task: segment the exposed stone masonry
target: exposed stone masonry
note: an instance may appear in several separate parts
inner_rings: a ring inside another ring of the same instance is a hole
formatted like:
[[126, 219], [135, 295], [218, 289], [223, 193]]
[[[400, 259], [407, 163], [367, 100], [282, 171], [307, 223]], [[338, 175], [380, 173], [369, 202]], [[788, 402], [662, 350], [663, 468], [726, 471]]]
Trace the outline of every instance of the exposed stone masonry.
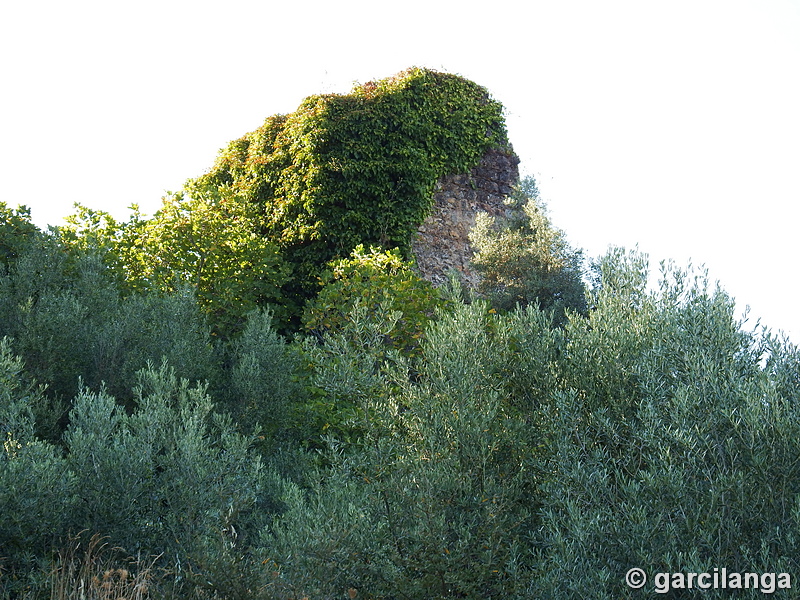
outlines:
[[471, 287], [477, 287], [478, 276], [470, 264], [473, 254], [468, 235], [475, 222], [478, 212], [485, 212], [492, 216], [505, 215], [506, 207], [503, 202], [519, 179], [518, 157], [510, 151], [491, 150], [483, 158], [480, 163], [467, 174], [445, 176], [437, 182], [432, 213], [419, 228], [416, 238], [412, 243], [412, 248], [420, 275], [436, 285], [440, 285], [446, 281], [448, 272], [453, 269], [460, 273], [464, 282]]

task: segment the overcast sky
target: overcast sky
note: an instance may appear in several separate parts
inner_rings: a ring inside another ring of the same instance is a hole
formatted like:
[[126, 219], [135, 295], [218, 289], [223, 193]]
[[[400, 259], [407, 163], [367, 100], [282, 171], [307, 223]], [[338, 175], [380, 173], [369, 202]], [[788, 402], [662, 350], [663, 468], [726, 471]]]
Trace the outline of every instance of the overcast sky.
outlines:
[[162, 195], [209, 169], [220, 147], [258, 126], [271, 114], [292, 112], [304, 97], [319, 92], [348, 92], [354, 83], [385, 77], [412, 65], [458, 73], [484, 86], [506, 107], [510, 140], [521, 159], [522, 171], [536, 176], [555, 224], [565, 230], [571, 242], [597, 257], [610, 245], [636, 246], [650, 254], [654, 269], [662, 258], [704, 265], [755, 319], [800, 339], [796, 281], [800, 186], [800, 0], [541, 1], [445, 2], [303, 2], [148, 0], [134, 2], [82, 0], [33, 0], [0, 5], [0, 177], [0, 201], [31, 206], [36, 224], [59, 224], [77, 202], [126, 218], [128, 205], [137, 202], [148, 215], [158, 208]]

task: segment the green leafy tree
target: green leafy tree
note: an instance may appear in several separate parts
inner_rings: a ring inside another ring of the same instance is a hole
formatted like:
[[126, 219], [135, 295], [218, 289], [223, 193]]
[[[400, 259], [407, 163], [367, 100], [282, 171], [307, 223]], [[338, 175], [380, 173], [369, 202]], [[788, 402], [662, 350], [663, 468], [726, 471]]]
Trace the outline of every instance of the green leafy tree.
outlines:
[[400, 311], [392, 311], [387, 302], [368, 308], [357, 300], [342, 328], [325, 332], [319, 337], [306, 337], [301, 344], [301, 355], [306, 367], [301, 373], [306, 384], [307, 397], [297, 410], [295, 421], [305, 446], [318, 450], [325, 447], [324, 437], [332, 436], [348, 445], [355, 444], [363, 434], [363, 403], [374, 394], [379, 394], [386, 384], [384, 373], [389, 366], [400, 360], [400, 353], [388, 343], [389, 335], [396, 327], [401, 315]]
[[136, 205], [131, 206], [131, 217], [126, 221], [119, 221], [106, 211], [97, 210], [75, 203], [75, 212], [65, 218], [65, 224], [57, 229], [58, 240], [66, 252], [68, 265], [72, 265], [86, 255], [98, 256], [114, 278], [122, 293], [126, 294], [147, 288], [140, 273], [135, 271], [133, 258], [137, 255], [135, 247], [140, 236], [140, 230], [146, 221]]
[[[665, 266], [659, 292], [648, 292], [646, 261], [640, 256], [615, 250], [601, 261], [601, 285], [588, 320], [572, 319], [565, 329], [569, 339], [561, 369], [563, 384], [551, 396], [552, 402], [539, 413], [549, 447], [539, 468], [544, 475], [539, 489], [543, 503], [538, 575], [534, 589], [552, 598], [616, 598], [631, 595], [623, 576], [634, 565], [649, 572], [712, 572], [722, 564], [730, 572], [795, 572], [798, 543], [794, 535], [800, 514], [796, 509], [799, 493], [796, 457], [800, 422], [792, 397], [797, 385], [781, 388], [771, 369], [762, 367], [764, 345], [758, 335], [745, 332], [733, 317], [735, 304], [722, 290], [712, 288], [704, 277]], [[775, 353], [777, 373], [797, 358], [796, 350], [783, 348]], [[712, 598], [729, 597], [730, 590], [715, 589], [702, 592]]]
[[279, 574], [277, 586], [296, 596], [311, 595], [330, 596], [350, 588], [369, 597], [442, 598], [459, 597], [506, 598], [521, 590], [527, 582], [520, 556], [522, 530], [528, 516], [528, 499], [517, 462], [527, 453], [518, 444], [521, 422], [512, 420], [500, 390], [498, 355], [493, 351], [494, 319], [485, 302], [462, 305], [430, 326], [422, 345], [425, 359], [417, 363], [420, 371], [412, 375], [407, 360], [395, 353], [368, 365], [363, 362], [369, 350], [383, 347], [381, 333], [360, 306], [354, 311], [352, 329], [363, 332], [361, 344], [339, 345], [335, 358], [318, 375], [318, 385], [337, 394], [337, 401], [348, 398], [356, 409], [350, 418], [360, 435], [355, 439], [328, 437], [324, 448], [328, 468], [317, 473], [307, 494], [288, 487], [285, 492], [286, 513], [272, 526], [264, 542]]
[[231, 343], [232, 360], [226, 390], [220, 390], [220, 396], [229, 398], [227, 404], [245, 432], [258, 436], [260, 448], [267, 454], [272, 454], [278, 448], [297, 441], [297, 431], [292, 431], [294, 411], [305, 397], [304, 388], [297, 376], [301, 359], [296, 346], [288, 344], [275, 330], [270, 310], [257, 310], [249, 315], [242, 334]]
[[[356, 346], [343, 346], [329, 370], [319, 371], [318, 385], [351, 397], [361, 432], [355, 441], [327, 439], [327, 468], [310, 479], [309, 491], [285, 488], [286, 512], [263, 541], [278, 575], [275, 585], [289, 595], [332, 595], [351, 588], [368, 596], [422, 598], [491, 597], [611, 598], [634, 597], [623, 576], [634, 565], [655, 572], [709, 572], [724, 563], [729, 572], [795, 572], [798, 485], [797, 349], [774, 338], [743, 331], [734, 318], [732, 299], [701, 276], [665, 266], [660, 291], [649, 291], [647, 262], [641, 255], [614, 250], [600, 261], [601, 278], [588, 317], [571, 313], [564, 325], [554, 324], [545, 311], [533, 306], [493, 315], [484, 302], [457, 306], [431, 324], [423, 342], [424, 357], [413, 369], [399, 355], [367, 369]], [[704, 590], [713, 598], [729, 595], [730, 590]], [[365, 313], [353, 317], [364, 324]]]
[[563, 232], [553, 227], [539, 198], [535, 180], [527, 177], [507, 202], [509, 216], [496, 218], [484, 214], [478, 215], [476, 224], [470, 234], [470, 240], [476, 252], [472, 262], [481, 276], [479, 291], [487, 296], [497, 308], [507, 310], [532, 303], [554, 312], [556, 320], [563, 323], [566, 309], [582, 313], [586, 312], [585, 291], [582, 279], [583, 253], [569, 246]]
[[248, 313], [262, 305], [274, 304], [280, 309], [280, 286], [289, 278], [289, 270], [281, 258], [275, 245], [260, 235], [253, 211], [213, 188], [195, 183], [184, 193], [166, 195], [160, 210], [150, 219], [143, 218], [136, 207], [130, 221], [120, 223], [108, 214], [78, 206], [76, 214], [68, 218], [68, 225], [61, 229], [61, 237], [72, 254], [96, 253], [118, 278], [122, 292], [174, 293], [186, 287], [192, 288], [199, 304], [208, 316], [216, 334], [227, 336], [240, 330]]
[[[77, 393], [80, 381], [94, 390], [103, 386], [121, 400], [130, 399], [136, 372], [145, 367], [148, 361], [155, 362], [167, 359], [182, 376], [195, 380], [211, 379], [214, 374], [214, 360], [208, 328], [191, 291], [185, 289], [169, 294], [135, 294], [122, 296], [114, 273], [96, 254], [73, 258], [74, 276], [64, 278], [61, 285], [44, 287], [24, 304], [21, 311], [22, 325], [17, 333], [15, 346], [26, 362], [27, 368], [34, 378], [49, 386], [48, 395], [69, 402]], [[24, 277], [28, 270], [18, 270], [17, 278]]]
[[356, 416], [361, 414], [361, 403], [383, 385], [378, 375], [387, 363], [392, 364], [400, 357], [419, 358], [425, 330], [444, 300], [430, 283], [419, 278], [408, 262], [403, 260], [398, 250], [382, 251], [374, 247], [368, 252], [359, 245], [349, 258], [333, 261], [320, 279], [322, 287], [317, 297], [306, 306], [303, 316], [305, 329], [314, 335], [303, 345], [303, 355], [308, 366], [305, 377], [309, 396], [300, 408], [297, 422], [305, 432], [304, 437], [312, 447], [320, 447], [322, 434], [333, 435], [349, 442], [355, 441], [363, 432]]
[[0, 265], [8, 269], [35, 237], [41, 234], [40, 230], [32, 223], [30, 209], [24, 206], [19, 206], [14, 210], [4, 202], [0, 202]]
[[51, 234], [40, 231], [30, 220], [30, 211], [25, 207], [18, 207], [15, 211], [0, 201], [0, 336], [16, 336], [22, 325], [22, 311], [25, 305], [36, 299], [43, 289], [61, 285], [64, 277], [62, 272], [63, 254], [54, 238]]
[[306, 330], [320, 334], [329, 331], [339, 331], [352, 317], [356, 303], [360, 303], [368, 312], [376, 315], [383, 314], [377, 308], [382, 305], [390, 312], [397, 311], [400, 315], [386, 335], [387, 343], [407, 356], [417, 356], [425, 328], [442, 302], [435, 288], [416, 274], [411, 264], [403, 259], [398, 249], [384, 251], [372, 246], [368, 252], [363, 246], [357, 246], [349, 258], [332, 261], [319, 279], [322, 287], [315, 299], [307, 304], [302, 320]]
[[287, 280], [289, 273], [275, 245], [258, 233], [252, 212], [248, 206], [241, 204], [211, 188], [195, 185], [188, 192], [188, 196], [181, 194], [166, 197], [162, 208], [142, 227], [139, 242], [141, 250], [134, 260], [134, 268], [148, 284], [159, 290], [172, 291], [184, 285], [193, 286], [199, 305], [208, 313], [216, 332], [228, 335], [240, 329], [247, 315], [259, 306], [277, 302], [281, 297], [280, 286]]

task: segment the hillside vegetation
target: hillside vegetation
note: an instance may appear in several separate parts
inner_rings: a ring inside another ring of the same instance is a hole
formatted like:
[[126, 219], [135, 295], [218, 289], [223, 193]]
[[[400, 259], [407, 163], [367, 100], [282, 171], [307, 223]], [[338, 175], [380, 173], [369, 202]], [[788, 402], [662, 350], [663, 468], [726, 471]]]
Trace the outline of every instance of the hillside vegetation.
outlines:
[[431, 210], [434, 185], [444, 174], [468, 172], [490, 148], [509, 151], [502, 108], [484, 88], [454, 75], [412, 68], [389, 79], [356, 86], [349, 95], [320, 95], [308, 97], [293, 114], [270, 116], [260, 128], [228, 144], [208, 173], [187, 182], [182, 192], [168, 194], [161, 209], [149, 220], [136, 211], [130, 220], [121, 224], [107, 214], [81, 206], [62, 233], [64, 242], [81, 247], [96, 246], [106, 252], [104, 260], [130, 288], [172, 292], [181, 284], [192, 286], [204, 310], [209, 313], [216, 333], [226, 336], [239, 332], [249, 311], [269, 305], [282, 329], [296, 329], [305, 303], [318, 292], [318, 280], [331, 260], [347, 258], [357, 246], [397, 249], [408, 260], [412, 235]]
[[[500, 106], [481, 87], [456, 76], [412, 69], [394, 78], [359, 86], [348, 96], [312, 96], [292, 115], [278, 116], [222, 151], [213, 169], [168, 197], [157, 215], [118, 222], [105, 213], [80, 206], [66, 227], [40, 231], [25, 208], [0, 209], [0, 598], [508, 599], [619, 599], [665, 592], [659, 573], [725, 573], [727, 588], [702, 589], [703, 598], [729, 598], [738, 586], [793, 597], [800, 553], [800, 354], [797, 347], [735, 320], [733, 299], [699, 273], [664, 264], [656, 290], [648, 287], [649, 263], [640, 253], [612, 248], [589, 267], [548, 219], [532, 180], [522, 181], [504, 220], [480, 219], [472, 235], [483, 283], [477, 292], [463, 288], [457, 277], [439, 289], [416, 276], [408, 239], [430, 207], [432, 186], [443, 173], [467, 171], [488, 148], [507, 147]], [[673, 598], [697, 597], [697, 579], [667, 578]], [[641, 591], [626, 585], [626, 572], [641, 567], [650, 578]]]

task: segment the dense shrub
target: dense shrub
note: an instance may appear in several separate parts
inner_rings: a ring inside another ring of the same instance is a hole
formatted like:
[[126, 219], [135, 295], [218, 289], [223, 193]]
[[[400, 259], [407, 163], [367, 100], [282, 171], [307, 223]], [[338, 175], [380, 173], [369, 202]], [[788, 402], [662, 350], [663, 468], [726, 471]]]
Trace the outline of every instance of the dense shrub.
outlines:
[[[21, 327], [16, 334], [15, 349], [23, 356], [28, 370], [37, 380], [47, 384], [51, 395], [70, 400], [78, 391], [79, 381], [96, 390], [103, 384], [109, 392], [121, 399], [129, 398], [135, 379], [135, 373], [148, 363], [167, 359], [181, 376], [196, 380], [211, 378], [213, 374], [213, 358], [208, 329], [190, 290], [180, 290], [170, 295], [138, 294], [123, 297], [106, 267], [98, 257], [87, 255], [76, 263], [77, 272], [61, 286], [43, 289], [21, 308]], [[24, 270], [16, 273], [17, 279], [24, 275]]]
[[4, 590], [13, 593], [27, 583], [27, 577], [38, 565], [38, 561], [48, 553], [68, 526], [77, 502], [77, 480], [58, 450], [53, 446], [35, 438], [35, 421], [36, 405], [44, 401], [37, 389], [25, 382], [21, 359], [12, 356], [7, 338], [0, 341], [0, 433], [3, 445], [0, 451], [0, 558], [0, 593]]
[[[768, 371], [761, 368], [761, 338], [744, 332], [733, 318], [733, 301], [721, 291], [709, 289], [707, 281], [673, 269], [665, 269], [659, 293], [647, 294], [644, 265], [638, 257], [617, 253], [603, 262], [603, 286], [588, 320], [572, 320], [566, 330], [570, 338], [563, 370], [566, 383], [541, 416], [549, 445], [540, 492], [543, 504], [537, 588], [546, 596], [566, 598], [616, 598], [629, 593], [622, 577], [634, 565], [648, 572], [708, 572], [725, 567], [729, 572], [796, 572], [800, 479], [797, 462], [785, 459], [798, 454], [798, 409], [787, 394], [778, 393]], [[730, 590], [706, 590], [704, 597], [728, 597]]]
[[573, 249], [567, 242], [564, 233], [552, 225], [539, 198], [535, 180], [529, 177], [523, 180], [507, 201], [507, 216], [498, 218], [479, 213], [469, 238], [476, 251], [473, 263], [481, 277], [479, 289], [498, 309], [507, 310], [532, 304], [553, 312], [557, 323], [565, 322], [565, 311], [569, 310], [585, 314], [586, 310], [582, 251]]
[[76, 475], [79, 500], [75, 522], [80, 528], [99, 533], [132, 554], [162, 555], [162, 562], [172, 566], [183, 579], [198, 571], [204, 586], [224, 588], [237, 566], [271, 513], [270, 494], [260, 458], [249, 449], [250, 440], [236, 432], [231, 420], [215, 412], [202, 386], [191, 387], [187, 381], [178, 379], [166, 365], [140, 372], [140, 385], [136, 390], [136, 410], [128, 415], [108, 394], [83, 390], [76, 398], [65, 437], [68, 465]]
[[170, 367], [149, 368], [139, 373], [135, 410], [130, 414], [105, 392], [81, 390], [70, 413], [69, 426], [63, 437], [65, 456], [58, 447], [36, 439], [34, 432], [35, 404], [42, 401], [36, 389], [24, 383], [21, 361], [11, 355], [6, 340], [0, 346], [0, 425], [4, 434], [0, 465], [0, 499], [3, 509], [0, 519], [0, 591], [15, 594], [26, 588], [35, 595], [45, 577], [38, 572], [51, 557], [59, 560], [53, 585], [71, 586], [68, 562], [52, 555], [58, 549], [71, 554], [69, 534], [84, 531], [93, 532], [118, 549], [113, 553], [122, 568], [125, 556], [139, 556], [140, 566], [147, 562], [150, 575], [155, 564], [182, 590], [180, 597], [199, 585], [222, 597], [242, 597], [237, 591], [255, 586], [260, 576], [246, 558], [253, 548], [259, 531], [279, 508], [275, 500], [282, 484], [280, 478], [265, 471], [259, 458], [250, 448], [250, 439], [239, 434], [231, 420], [215, 411], [202, 386], [191, 387], [187, 380], [178, 380]]
[[[633, 598], [623, 577], [635, 565], [649, 573], [682, 572], [796, 572], [798, 499], [796, 394], [798, 350], [772, 337], [744, 331], [733, 317], [733, 301], [703, 277], [665, 266], [659, 291], [647, 291], [647, 261], [640, 255], [614, 250], [600, 262], [602, 275], [587, 318], [573, 314], [564, 327], [556, 327], [546, 311], [531, 306], [495, 316], [482, 302], [454, 306], [428, 326], [421, 358], [412, 362], [395, 354], [364, 364], [365, 348], [380, 346], [376, 335], [371, 345], [341, 344], [330, 369], [317, 371], [317, 385], [351, 399], [350, 422], [360, 427], [357, 439], [326, 439], [326, 464], [307, 489], [285, 488], [286, 512], [263, 539], [277, 573], [274, 586], [288, 596], [336, 596], [352, 589], [368, 597], [444, 598], [453, 597]], [[723, 597], [722, 590], [705, 590], [708, 597]], [[353, 323], [369, 322], [357, 309]]]
[[528, 517], [528, 508], [517, 463], [525, 448], [514, 448], [519, 423], [509, 418], [500, 391], [487, 306], [479, 302], [457, 308], [455, 314], [432, 327], [423, 343], [423, 358], [419, 362], [420, 371], [409, 380], [408, 361], [395, 353], [364, 365], [365, 348], [380, 348], [379, 331], [370, 327], [366, 312], [355, 310], [353, 327], [362, 326], [361, 346], [341, 344], [334, 365], [319, 374], [319, 385], [349, 399], [355, 409], [350, 421], [360, 434], [345, 447], [328, 437], [326, 459], [330, 469], [320, 472], [307, 493], [291, 489], [284, 500], [289, 508], [265, 540], [280, 574], [279, 584], [296, 595], [331, 597], [348, 589], [359, 590], [367, 597], [437, 598], [442, 597], [507, 597], [522, 585], [520, 527]]
[[[353, 299], [336, 326], [288, 343], [275, 333], [268, 310], [250, 313], [241, 337], [228, 345], [227, 374], [215, 383], [225, 403], [218, 413], [203, 385], [191, 385], [166, 366], [141, 371], [126, 410], [107, 390], [82, 388], [74, 401], [67, 431], [57, 446], [37, 439], [36, 416], [46, 404], [5, 341], [0, 349], [0, 419], [5, 439], [0, 461], [4, 593], [37, 589], [37, 564], [49, 560], [70, 534], [85, 529], [138, 556], [162, 555], [158, 563], [137, 563], [164, 574], [159, 588], [180, 597], [338, 598], [624, 598], [654, 591], [653, 575], [662, 572], [797, 572], [800, 509], [799, 351], [786, 341], [758, 331], [748, 332], [733, 317], [733, 300], [698, 274], [664, 265], [659, 289], [649, 290], [646, 257], [614, 249], [599, 262], [600, 275], [586, 316], [573, 312], [562, 325], [535, 304], [499, 312], [483, 299], [464, 302], [457, 289], [449, 290], [425, 327], [415, 354], [387, 342], [403, 317], [390, 298]], [[108, 288], [81, 285], [79, 289], [96, 289], [96, 296], [46, 290], [42, 297], [115, 306]], [[644, 591], [629, 590], [623, 577], [635, 565], [652, 576]], [[63, 554], [53, 573], [69, 586], [69, 563]], [[709, 598], [725, 597], [731, 590], [704, 590]], [[694, 590], [673, 590], [672, 597], [692, 597]], [[264, 436], [255, 450], [252, 434]]]
[[308, 397], [298, 411], [295, 425], [301, 432], [305, 445], [317, 449], [321, 449], [323, 436], [331, 436], [348, 444], [356, 442], [363, 434], [364, 422], [363, 403], [386, 388], [385, 370], [401, 360], [400, 354], [387, 341], [389, 334], [396, 329], [401, 313], [392, 310], [388, 301], [369, 308], [357, 300], [341, 329], [323, 333], [321, 339], [314, 337], [304, 339], [301, 348], [304, 361], [307, 367], [303, 375], [306, 382]]
[[296, 408], [304, 397], [304, 390], [296, 375], [300, 367], [300, 357], [295, 347], [288, 344], [274, 330], [272, 313], [267, 310], [256, 310], [248, 316], [243, 332], [232, 344], [232, 363], [227, 393], [220, 393], [230, 399], [227, 404], [244, 430], [259, 437], [262, 448], [273, 451], [290, 440], [297, 433], [289, 431]]
[[353, 316], [353, 309], [358, 302], [370, 313], [380, 314], [378, 307], [383, 304], [391, 311], [400, 313], [393, 327], [386, 332], [386, 342], [406, 356], [416, 356], [426, 326], [441, 303], [437, 290], [428, 282], [422, 279], [414, 272], [411, 264], [403, 260], [398, 250], [384, 251], [374, 247], [367, 251], [361, 246], [357, 246], [348, 259], [339, 259], [331, 263], [328, 270], [320, 278], [321, 289], [315, 299], [307, 304], [302, 318], [305, 329], [318, 335], [328, 331], [340, 331]]
[[16, 338], [24, 329], [26, 316], [41, 297], [57, 292], [69, 285], [67, 258], [58, 242], [57, 238], [51, 235], [40, 235], [31, 239], [6, 268], [0, 267], [0, 311], [2, 311], [0, 322], [0, 334]]
[[350, 258], [333, 261], [320, 279], [322, 287], [317, 297], [306, 306], [303, 317], [305, 327], [312, 335], [303, 345], [309, 396], [298, 414], [296, 424], [304, 433], [304, 439], [313, 447], [319, 447], [321, 434], [333, 435], [350, 443], [364, 432], [361, 424], [362, 402], [386, 385], [379, 374], [402, 357], [419, 358], [425, 329], [444, 300], [433, 286], [419, 277], [397, 251], [382, 251], [373, 247], [367, 253], [361, 245], [355, 249]]

